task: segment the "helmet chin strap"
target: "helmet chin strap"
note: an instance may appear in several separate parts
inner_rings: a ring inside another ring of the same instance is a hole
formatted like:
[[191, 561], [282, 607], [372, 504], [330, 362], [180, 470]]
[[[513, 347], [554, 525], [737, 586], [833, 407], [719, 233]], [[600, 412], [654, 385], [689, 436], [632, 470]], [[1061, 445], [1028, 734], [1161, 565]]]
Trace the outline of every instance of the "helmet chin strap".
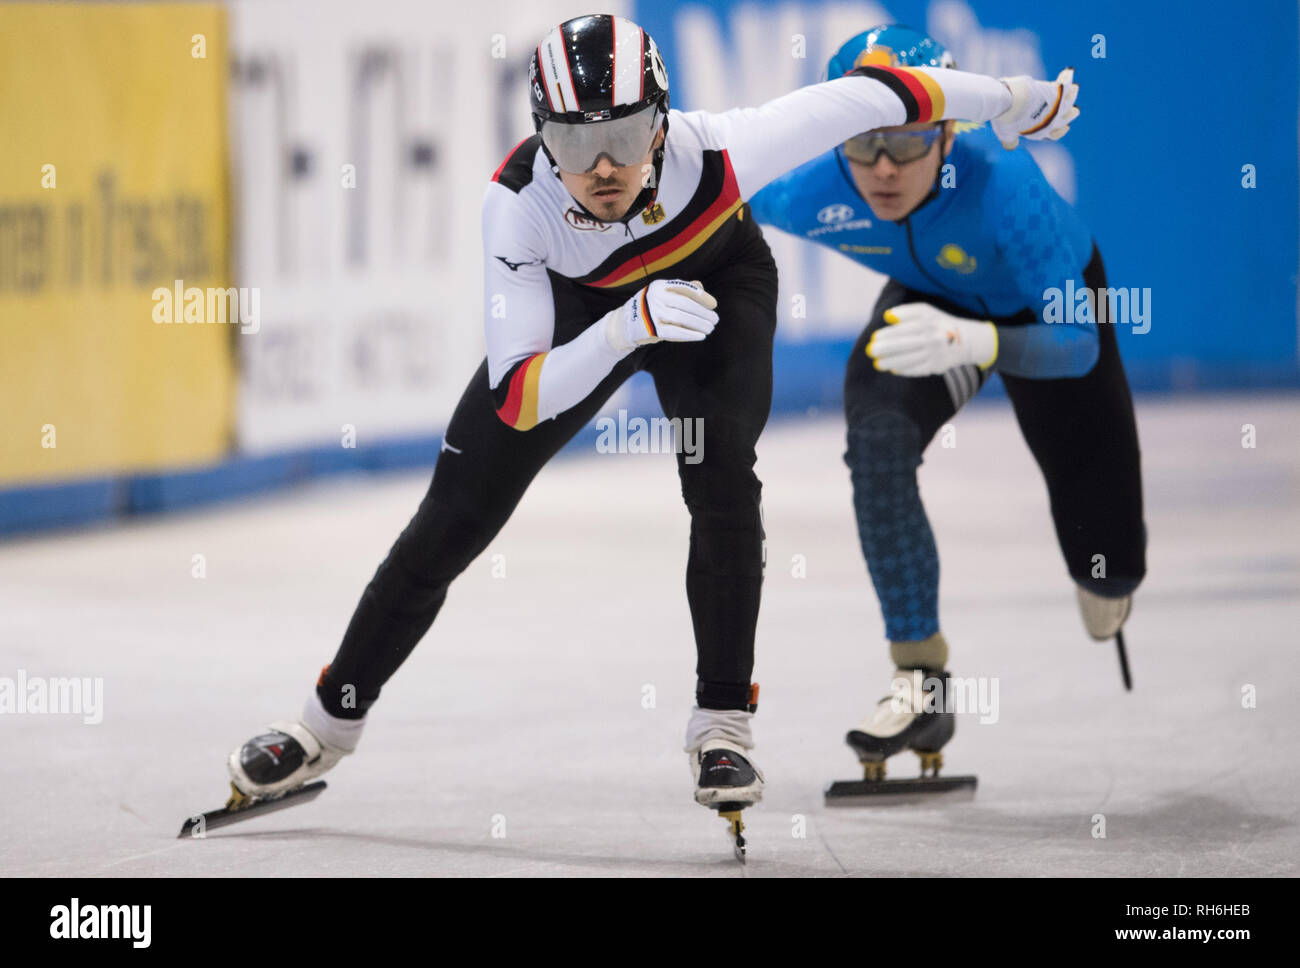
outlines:
[[[659, 148], [654, 149], [652, 163], [654, 175], [650, 186], [642, 189], [622, 217], [610, 219], [599, 216], [592, 212], [579, 200], [571, 195], [573, 201], [582, 214], [596, 221], [608, 224], [626, 223], [635, 215], [652, 206], [656, 198], [664, 160], [664, 149], [669, 123], [665, 112], [662, 125], [663, 142]], [[549, 162], [554, 175], [560, 179], [560, 168], [542, 140], [541, 146]]]

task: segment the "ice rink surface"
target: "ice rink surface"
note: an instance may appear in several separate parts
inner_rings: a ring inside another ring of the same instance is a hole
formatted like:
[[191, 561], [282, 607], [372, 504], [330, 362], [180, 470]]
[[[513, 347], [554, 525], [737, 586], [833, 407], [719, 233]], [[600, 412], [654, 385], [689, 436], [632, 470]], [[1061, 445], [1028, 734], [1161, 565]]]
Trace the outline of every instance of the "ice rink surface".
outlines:
[[[272, 719], [294, 717], [335, 648], [362, 588], [425, 492], [428, 474], [335, 478], [247, 503], [0, 545], [0, 675], [103, 677], [103, 723], [86, 726], [74, 715], [0, 715], [0, 875], [176, 876], [484, 875], [515, 876], [1297, 875], [1300, 871], [1297, 645], [1300, 611], [1300, 397], [1139, 398], [1149, 535], [1149, 572], [1126, 630], [1136, 690], [1123, 692], [1114, 647], [1085, 637], [1051, 527], [1045, 490], [1004, 399], [971, 408], [955, 421], [956, 447], [931, 446], [920, 479], [942, 556], [941, 615], [955, 675], [997, 679], [997, 722], [961, 715], [946, 772], [978, 774], [979, 791], [969, 802], [826, 809], [825, 782], [861, 775], [842, 737], [887, 689], [890, 670], [881, 619], [857, 545], [839, 417], [773, 423], [759, 445], [769, 550], [755, 677], [762, 685], [755, 758], [768, 777], [765, 801], [746, 814], [751, 854], [744, 870], [732, 858], [722, 822], [694, 802], [682, 739], [694, 692], [694, 651], [683, 580], [688, 528], [671, 458], [662, 454], [568, 457], [545, 469], [496, 543], [456, 582], [435, 628], [384, 690], [358, 752], [327, 776], [331, 788], [316, 802], [188, 840], [175, 839], [183, 818], [225, 802], [227, 753]], [[914, 774], [915, 757], [891, 760], [891, 776]], [[206, 577], [193, 577], [194, 555], [204, 555]], [[1243, 447], [1244, 424], [1254, 425], [1255, 447]]]

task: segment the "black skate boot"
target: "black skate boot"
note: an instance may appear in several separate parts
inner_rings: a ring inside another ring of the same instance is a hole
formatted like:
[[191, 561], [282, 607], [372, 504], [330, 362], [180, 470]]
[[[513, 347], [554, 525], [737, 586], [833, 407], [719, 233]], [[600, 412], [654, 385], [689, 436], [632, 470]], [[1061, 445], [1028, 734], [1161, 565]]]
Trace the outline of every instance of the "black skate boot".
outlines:
[[[826, 788], [825, 801], [829, 806], [879, 801], [879, 794], [924, 794], [962, 789], [974, 790], [976, 777], [938, 777], [943, 763], [942, 750], [955, 733], [955, 715], [950, 699], [950, 673], [945, 670], [921, 669], [896, 669], [890, 694], [880, 701], [861, 725], [847, 733], [846, 740], [864, 768], [863, 781], [835, 781]], [[885, 765], [888, 758], [908, 749], [919, 755], [921, 766], [921, 778], [906, 780], [885, 780]]]
[[312, 800], [325, 789], [326, 783], [318, 778], [355, 750], [365, 724], [365, 717], [349, 720], [333, 716], [327, 711], [318, 695], [312, 691], [297, 722], [273, 721], [269, 727], [230, 753], [227, 761], [231, 792], [225, 808], [191, 816], [181, 828], [180, 836], [203, 836], [208, 829], [244, 820]]
[[320, 743], [308, 734], [300, 740], [295, 735], [305, 731], [300, 724], [277, 723], [272, 725], [271, 731], [256, 736], [245, 743], [231, 755], [230, 772], [237, 786], [247, 795], [268, 796], [299, 785], [324, 772], [335, 764], [340, 757], [327, 755]]
[[761, 800], [763, 785], [762, 775], [745, 756], [733, 747], [709, 742], [704, 748], [693, 755], [692, 763], [696, 781], [695, 800], [702, 805], [717, 808], [724, 803], [740, 803], [739, 809]]
[[696, 802], [716, 810], [720, 818], [728, 824], [728, 831], [732, 840], [734, 856], [743, 864], [746, 859], [746, 841], [743, 835], [744, 827], [740, 812], [762, 799], [763, 775], [735, 746], [722, 740], [709, 740], [704, 743], [703, 748], [691, 753], [691, 764], [696, 783], [695, 796]]
[[715, 810], [727, 824], [735, 856], [741, 863], [745, 862], [746, 843], [743, 833], [742, 810], [761, 800], [764, 782], [763, 774], [753, 763], [748, 752], [754, 745], [749, 724], [757, 707], [758, 685], [750, 686], [748, 706], [740, 709], [714, 709], [695, 707], [688, 724], [685, 749], [695, 784], [694, 797], [697, 803]]
[[950, 673], [943, 670], [897, 669], [889, 695], [883, 698], [859, 727], [846, 733], [846, 741], [864, 765], [865, 780], [884, 779], [886, 758], [910, 748], [920, 756], [922, 775], [936, 775], [942, 764], [942, 748], [955, 733], [955, 716], [947, 702]]
[[277, 721], [270, 724], [268, 731], [259, 734], [231, 753], [228, 759], [228, 771], [235, 787], [247, 797], [270, 797], [298, 787], [332, 769], [342, 758], [355, 750], [366, 719], [346, 720], [329, 715], [318, 696], [312, 692], [298, 721]]

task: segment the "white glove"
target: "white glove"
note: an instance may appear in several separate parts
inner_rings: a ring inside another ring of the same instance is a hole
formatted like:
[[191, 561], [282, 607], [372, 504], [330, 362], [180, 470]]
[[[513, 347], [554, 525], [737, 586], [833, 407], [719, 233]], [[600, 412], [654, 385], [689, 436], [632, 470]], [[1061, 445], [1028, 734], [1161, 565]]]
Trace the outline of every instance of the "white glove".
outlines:
[[1030, 140], [1059, 139], [1069, 130], [1070, 123], [1081, 113], [1075, 104], [1078, 94], [1078, 85], [1073, 82], [1073, 68], [1065, 68], [1054, 82], [1040, 81], [1024, 76], [1000, 79], [1012, 94], [1012, 106], [990, 123], [1005, 149], [1014, 149], [1022, 136]]
[[611, 347], [620, 352], [626, 352], [637, 346], [662, 341], [701, 341], [711, 333], [718, 321], [716, 299], [706, 292], [700, 283], [681, 280], [656, 280], [641, 289], [627, 303], [606, 315], [606, 338]]
[[998, 343], [996, 327], [990, 322], [961, 319], [925, 303], [910, 303], [885, 311], [884, 319], [888, 325], [874, 332], [866, 347], [866, 354], [873, 359], [875, 369], [910, 377], [940, 374], [956, 366], [973, 364], [985, 369], [993, 365], [997, 355]]

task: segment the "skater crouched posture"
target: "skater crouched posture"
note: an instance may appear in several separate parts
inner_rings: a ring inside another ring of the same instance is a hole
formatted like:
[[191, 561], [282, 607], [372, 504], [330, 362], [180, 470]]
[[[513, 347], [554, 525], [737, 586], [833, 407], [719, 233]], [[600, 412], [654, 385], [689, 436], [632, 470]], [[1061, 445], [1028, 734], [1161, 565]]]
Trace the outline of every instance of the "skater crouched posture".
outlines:
[[[939, 563], [933, 536], [918, 491], [916, 472], [930, 439], [982, 385], [994, 366], [1001, 374], [1021, 430], [1046, 480], [1056, 532], [1089, 634], [1098, 639], [1113, 637], [1129, 614], [1132, 595], [1146, 571], [1138, 442], [1131, 399], [1112, 326], [1087, 324], [1047, 325], [1041, 316], [1047, 289], [1105, 289], [1103, 261], [1084, 224], [1045, 181], [1029, 154], [1000, 132], [947, 123], [914, 123], [862, 133], [769, 185], [751, 202], [757, 220], [825, 244], [890, 277], [850, 355], [845, 382], [848, 453], [860, 542], [883, 614], [896, 673], [891, 693], [847, 739], [872, 776], [882, 776], [884, 758], [907, 748], [922, 754], [922, 772], [941, 763], [938, 751], [953, 733], [953, 715], [925, 705], [924, 682], [942, 692], [949, 651], [938, 622]], [[848, 41], [829, 62], [828, 75], [834, 78], [865, 64], [950, 66], [953, 58], [933, 40], [903, 26], [874, 27]], [[828, 233], [816, 216], [831, 207], [853, 226]]]
[[648, 370], [669, 418], [701, 419], [709, 440], [698, 463], [677, 457], [682, 491], [692, 521], [686, 583], [698, 654], [696, 700], [686, 740], [701, 804], [736, 808], [760, 800], [763, 778], [750, 761], [753, 647], [762, 576], [761, 486], [754, 473], [755, 444], [769, 413], [777, 283], [775, 264], [744, 200], [768, 181], [866, 128], [955, 117], [979, 120], [1001, 117], [1008, 131], [1039, 125], [1045, 132], [1065, 125], [1058, 84], [1020, 79], [1009, 83], [954, 71], [871, 68], [787, 95], [761, 107], [715, 114], [669, 110], [667, 73], [655, 44], [637, 25], [616, 16], [588, 16], [567, 21], [551, 31], [533, 52], [528, 88], [537, 132], [512, 150], [492, 177], [483, 201], [486, 359], [472, 377], [452, 416], [428, 494], [365, 590], [340, 646], [296, 722], [280, 722], [229, 756], [233, 784], [247, 797], [262, 798], [288, 791], [331, 768], [357, 746], [367, 712], [439, 613], [450, 584], [488, 545], [510, 516], [536, 473], [634, 372]]

